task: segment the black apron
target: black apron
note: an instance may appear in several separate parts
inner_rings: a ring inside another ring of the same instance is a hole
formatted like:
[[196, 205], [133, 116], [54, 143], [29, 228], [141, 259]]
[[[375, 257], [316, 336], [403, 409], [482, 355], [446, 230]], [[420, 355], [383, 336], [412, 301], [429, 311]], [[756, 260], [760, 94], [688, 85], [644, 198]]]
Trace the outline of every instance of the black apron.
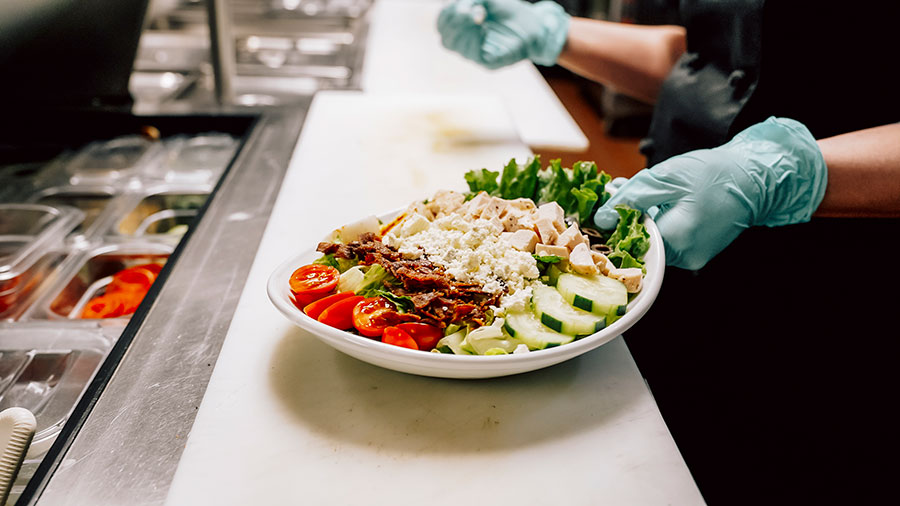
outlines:
[[[702, 493], [710, 505], [765, 504], [875, 504], [878, 498], [895, 496], [893, 474], [897, 462], [900, 421], [893, 408], [899, 393], [900, 331], [895, 316], [900, 305], [900, 265], [892, 248], [900, 231], [899, 220], [814, 219], [810, 223], [779, 228], [751, 228], [697, 273], [668, 267], [659, 297], [646, 315], [624, 337]], [[746, 2], [682, 2], [683, 21], [688, 31], [688, 49], [663, 87], [645, 147], [649, 165], [690, 150], [718, 146], [744, 128], [771, 115], [792, 117], [806, 124], [817, 138], [900, 120], [898, 84], [886, 74], [898, 60], [898, 17], [870, 12], [866, 5], [753, 0]]]
[[791, 0], [751, 0], [699, 1], [689, 0], [680, 2], [679, 16], [688, 33], [688, 47], [663, 85], [658, 98], [648, 134], [641, 147], [651, 166], [673, 156], [697, 149], [714, 147], [725, 143], [740, 131], [771, 116], [788, 117], [804, 123], [817, 138], [900, 121], [900, 87], [893, 76], [900, 61], [900, 37], [896, 24], [900, 23], [900, 6], [895, 2], [866, 2], [846, 3]]

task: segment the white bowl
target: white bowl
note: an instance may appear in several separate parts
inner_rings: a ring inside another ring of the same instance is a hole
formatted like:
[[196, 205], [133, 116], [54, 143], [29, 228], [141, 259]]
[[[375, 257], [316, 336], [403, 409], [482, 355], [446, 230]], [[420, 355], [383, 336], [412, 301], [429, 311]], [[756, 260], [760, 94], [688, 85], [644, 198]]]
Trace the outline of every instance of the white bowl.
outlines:
[[[311, 333], [323, 342], [344, 353], [363, 361], [392, 370], [426, 376], [448, 378], [491, 378], [521, 373], [548, 367], [581, 355], [598, 347], [621, 335], [646, 313], [656, 298], [662, 283], [665, 265], [663, 242], [654, 221], [645, 216], [643, 222], [650, 235], [650, 247], [644, 259], [646, 272], [641, 292], [630, 301], [625, 315], [599, 332], [565, 345], [527, 353], [489, 356], [469, 356], [435, 353], [407, 349], [336, 329], [310, 318], [293, 304], [290, 298], [289, 277], [297, 268], [310, 263], [321, 255], [312, 248], [285, 261], [271, 275], [267, 284], [268, 296], [277, 309], [296, 325]], [[397, 213], [389, 213], [379, 218], [387, 223]]]

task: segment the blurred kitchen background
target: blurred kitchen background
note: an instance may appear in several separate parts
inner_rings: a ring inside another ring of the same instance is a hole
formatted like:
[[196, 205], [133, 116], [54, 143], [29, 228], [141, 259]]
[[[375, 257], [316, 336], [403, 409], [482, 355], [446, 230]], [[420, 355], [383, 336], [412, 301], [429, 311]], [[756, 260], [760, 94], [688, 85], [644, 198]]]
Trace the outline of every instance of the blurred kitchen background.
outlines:
[[[224, 93], [227, 104], [246, 107], [273, 106], [305, 100], [318, 90], [358, 89], [365, 55], [369, 12], [374, 0], [151, 0], [129, 87], [135, 101], [135, 113], [196, 110], [214, 106]], [[538, 68], [592, 143], [588, 153], [549, 151], [538, 154], [568, 163], [582, 159], [600, 159], [612, 152], [623, 158], [622, 164], [635, 170], [643, 168], [644, 159], [636, 150], [638, 140], [648, 129], [651, 106], [574, 75], [561, 67]], [[675, 0], [557, 0], [571, 15], [639, 24], [678, 23], [673, 14]], [[221, 22], [211, 35], [210, 11], [216, 5]]]

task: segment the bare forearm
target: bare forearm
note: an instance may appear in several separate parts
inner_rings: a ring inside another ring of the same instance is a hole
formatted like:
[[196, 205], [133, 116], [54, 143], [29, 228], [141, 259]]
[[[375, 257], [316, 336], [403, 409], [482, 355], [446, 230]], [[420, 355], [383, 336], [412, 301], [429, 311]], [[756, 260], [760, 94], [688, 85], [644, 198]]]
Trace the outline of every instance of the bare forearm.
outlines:
[[892, 124], [821, 139], [818, 143], [828, 168], [828, 184], [824, 198], [817, 211], [816, 216], [900, 217], [900, 124]]
[[677, 26], [651, 26], [633, 25], [582, 18], [572, 18], [566, 44], [558, 60], [559, 64], [576, 73], [610, 87], [620, 92], [654, 104], [661, 85], [679, 57], [685, 51], [686, 43], [685, 29]]

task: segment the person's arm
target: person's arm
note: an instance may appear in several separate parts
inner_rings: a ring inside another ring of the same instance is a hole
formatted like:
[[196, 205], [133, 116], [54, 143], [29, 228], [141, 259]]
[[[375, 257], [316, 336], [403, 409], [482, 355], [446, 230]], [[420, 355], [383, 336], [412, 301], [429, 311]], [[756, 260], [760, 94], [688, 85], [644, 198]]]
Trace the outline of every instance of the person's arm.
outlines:
[[669, 25], [651, 26], [626, 24], [583, 18], [571, 18], [565, 46], [559, 56], [557, 63], [578, 74], [648, 103], [655, 103], [662, 83], [686, 48], [686, 33], [683, 27]]
[[828, 183], [824, 197], [815, 214], [824, 217], [900, 217], [900, 123], [897, 123], [848, 133], [816, 141], [828, 167]]

